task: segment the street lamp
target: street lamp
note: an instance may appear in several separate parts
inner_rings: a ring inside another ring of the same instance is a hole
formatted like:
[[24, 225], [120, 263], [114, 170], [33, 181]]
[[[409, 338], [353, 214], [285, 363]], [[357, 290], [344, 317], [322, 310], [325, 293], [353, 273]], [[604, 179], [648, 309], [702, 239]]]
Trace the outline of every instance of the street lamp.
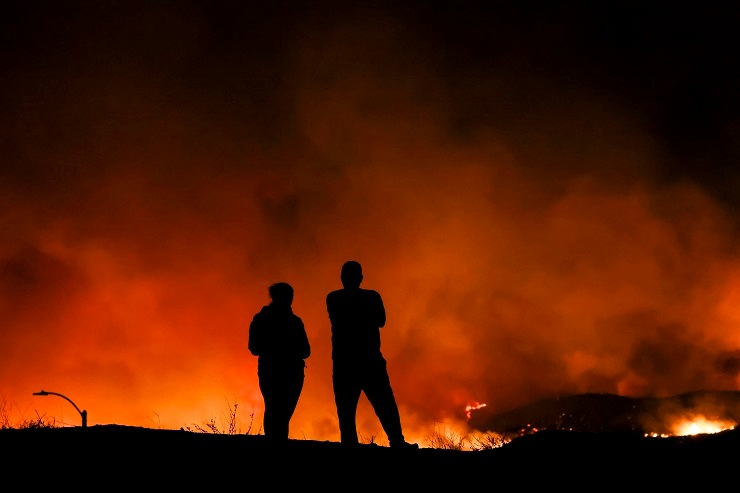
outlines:
[[72, 400], [65, 396], [59, 393], [53, 392], [49, 392], [42, 390], [39, 392], [34, 392], [33, 395], [45, 396], [50, 395], [55, 395], [63, 398], [72, 404], [75, 408], [80, 414], [82, 418], [82, 427], [85, 428], [87, 427], [87, 410], [80, 410], [76, 404]]

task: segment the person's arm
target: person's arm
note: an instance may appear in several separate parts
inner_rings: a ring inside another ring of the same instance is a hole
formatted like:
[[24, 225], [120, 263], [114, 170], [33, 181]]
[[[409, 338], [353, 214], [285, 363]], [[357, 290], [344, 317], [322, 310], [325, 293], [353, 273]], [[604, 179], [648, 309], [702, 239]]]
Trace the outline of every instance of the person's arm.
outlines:
[[299, 354], [301, 358], [305, 360], [310, 356], [311, 352], [310, 344], [307, 335], [304, 324], [302, 319], [298, 318], [298, 324], [299, 332], [298, 330], [299, 338]]
[[376, 307], [376, 314], [375, 312], [377, 326], [380, 328], [384, 327], [386, 320], [386, 313], [381, 295], [376, 292], [373, 293], [377, 296]]
[[259, 356], [263, 348], [263, 336], [262, 321], [259, 313], [253, 317], [251, 324], [250, 322], [248, 337], [248, 349], [254, 356]]
[[336, 296], [334, 292], [332, 292], [327, 295], [326, 300], [326, 304], [327, 312], [331, 325], [335, 325], [337, 322], [335, 314], [336, 313], [335, 304], [335, 298]]

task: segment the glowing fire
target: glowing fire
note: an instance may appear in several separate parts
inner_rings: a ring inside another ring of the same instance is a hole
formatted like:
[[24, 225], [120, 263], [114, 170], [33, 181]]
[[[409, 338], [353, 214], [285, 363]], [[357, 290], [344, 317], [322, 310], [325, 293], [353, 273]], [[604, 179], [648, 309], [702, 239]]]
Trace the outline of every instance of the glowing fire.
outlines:
[[476, 402], [472, 403], [474, 404], [470, 404], [465, 407], [466, 415], [466, 416], [468, 420], [472, 417], [471, 416], [472, 411], [480, 409], [487, 406], [484, 402], [483, 404]]
[[679, 436], [684, 436], [702, 434], [711, 434], [734, 429], [737, 422], [723, 419], [710, 419], [700, 414], [695, 416], [678, 419], [670, 425], [670, 433], [666, 434], [652, 433], [646, 435], [654, 437]]

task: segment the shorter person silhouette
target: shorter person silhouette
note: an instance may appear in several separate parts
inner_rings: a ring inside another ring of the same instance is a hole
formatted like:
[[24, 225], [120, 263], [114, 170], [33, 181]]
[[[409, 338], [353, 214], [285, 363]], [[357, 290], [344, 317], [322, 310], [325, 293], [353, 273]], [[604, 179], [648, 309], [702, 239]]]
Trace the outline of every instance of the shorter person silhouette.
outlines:
[[276, 441], [286, 441], [289, 435], [289, 424], [297, 406], [304, 383], [305, 375], [305, 360], [311, 355], [311, 349], [302, 319], [293, 313], [292, 306], [294, 291], [290, 283], [280, 282], [270, 286], [268, 290], [271, 302], [254, 315], [249, 327], [248, 348], [253, 355], [258, 356], [258, 366], [257, 370], [259, 386], [264, 402], [264, 419], [263, 423], [265, 436]]
[[351, 260], [343, 264], [340, 277], [343, 288], [330, 292], [325, 299], [332, 332], [333, 387], [342, 444], [357, 445], [356, 415], [360, 394], [364, 392], [388, 437], [390, 448], [417, 449], [419, 445], [406, 442], [403, 434], [399, 412], [388, 374], [386, 361], [381, 352], [380, 328], [385, 326], [386, 314], [382, 298], [377, 291], [359, 288], [363, 278], [362, 268], [359, 262]]

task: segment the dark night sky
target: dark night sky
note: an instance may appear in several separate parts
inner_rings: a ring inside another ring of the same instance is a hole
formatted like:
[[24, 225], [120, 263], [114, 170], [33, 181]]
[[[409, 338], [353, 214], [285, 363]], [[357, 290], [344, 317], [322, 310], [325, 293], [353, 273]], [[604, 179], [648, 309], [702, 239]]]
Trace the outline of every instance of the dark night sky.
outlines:
[[[608, 110], [622, 111], [657, 143], [654, 180], [691, 179], [727, 204], [737, 206], [738, 8], [730, 2], [692, 2], [679, 6], [663, 2], [472, 2], [364, 2], [360, 8], [356, 2], [161, 2], [97, 2], [5, 2], [2, 21], [3, 119], [3, 151], [10, 180], [35, 181], [27, 171], [38, 163], [28, 157], [29, 140], [37, 153], [51, 153], [77, 146], [106, 155], [130, 146], [131, 126], [139, 127], [141, 118], [176, 119], [180, 107], [207, 129], [190, 128], [204, 153], [225, 152], [222, 139], [237, 147], [244, 138], [239, 129], [246, 124], [259, 145], [291, 145], [302, 133], [294, 114], [295, 92], [302, 83], [293, 69], [302, 47], [316, 57], [332, 43], [327, 66], [313, 83], [325, 85], [347, 73], [403, 82], [422, 104], [439, 104], [449, 133], [462, 139], [484, 126], [501, 134], [522, 152], [543, 145], [559, 148], [578, 145], [578, 128], [558, 131], [562, 123], [554, 121], [547, 136], [534, 124], [578, 111], [584, 99], [596, 100]], [[154, 147], [168, 136], [140, 135], [135, 136]], [[419, 78], [434, 77], [434, 88]], [[357, 49], [357, 57], [339, 58]]]

